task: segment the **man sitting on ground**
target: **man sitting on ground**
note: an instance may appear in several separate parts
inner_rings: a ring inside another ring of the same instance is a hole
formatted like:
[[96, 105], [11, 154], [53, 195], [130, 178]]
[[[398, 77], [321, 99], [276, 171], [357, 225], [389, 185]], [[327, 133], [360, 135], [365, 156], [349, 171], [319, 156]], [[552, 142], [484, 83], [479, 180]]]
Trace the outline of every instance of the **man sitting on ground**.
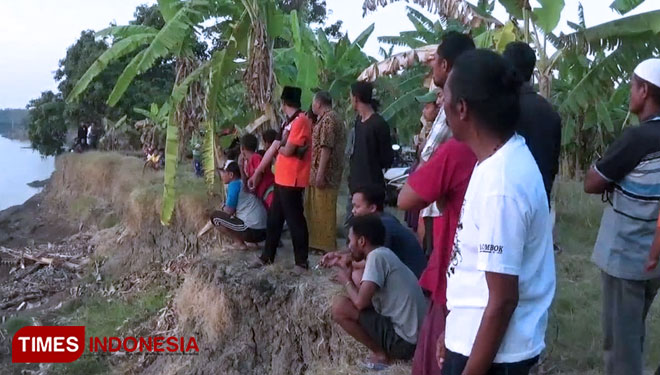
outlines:
[[210, 223], [203, 228], [197, 236], [201, 236], [213, 226], [219, 228], [221, 232], [229, 236], [234, 242], [231, 248], [235, 250], [247, 250], [246, 243], [255, 244], [264, 241], [266, 237], [266, 211], [263, 205], [256, 196], [250, 193], [244, 187], [244, 183], [241, 179], [241, 172], [237, 162], [229, 160], [225, 164], [224, 168], [220, 170], [221, 177], [223, 181], [227, 186], [227, 198], [222, 210], [214, 212], [211, 216]]
[[332, 317], [347, 333], [369, 348], [372, 353], [365, 367], [375, 370], [384, 370], [391, 359], [409, 360], [413, 356], [419, 331], [426, 308], [426, 301], [415, 276], [390, 249], [383, 247], [385, 239], [385, 228], [379, 215], [372, 214], [363, 216], [357, 216], [351, 219], [349, 233], [349, 249], [353, 258], [359, 261], [367, 261], [361, 283], [356, 285], [351, 277], [351, 268], [341, 267], [337, 275], [338, 280], [345, 284], [347, 296], [336, 296], [332, 303]]
[[[406, 266], [419, 278], [427, 265], [427, 260], [422, 249], [420, 244], [415, 235], [410, 229], [403, 226], [398, 219], [388, 213], [384, 213], [384, 205], [385, 195], [383, 189], [375, 185], [370, 185], [355, 189], [352, 198], [352, 212], [353, 216], [362, 216], [370, 214], [378, 214], [386, 230], [386, 234], [384, 246], [392, 250]], [[352, 261], [349, 250], [327, 253], [321, 260], [321, 265], [327, 267], [332, 267], [339, 263], [348, 264]], [[360, 266], [365, 264], [356, 263], [354, 268], [359, 272]]]
[[[239, 159], [239, 164], [242, 169], [242, 171], [248, 179], [253, 176], [262, 159], [262, 155], [257, 153], [258, 143], [257, 137], [251, 134], [246, 134], [241, 138], [240, 143], [241, 156]], [[257, 197], [261, 199], [266, 209], [269, 209], [273, 200], [274, 180], [274, 176], [271, 170], [266, 169], [259, 183], [256, 187], [253, 192]]]

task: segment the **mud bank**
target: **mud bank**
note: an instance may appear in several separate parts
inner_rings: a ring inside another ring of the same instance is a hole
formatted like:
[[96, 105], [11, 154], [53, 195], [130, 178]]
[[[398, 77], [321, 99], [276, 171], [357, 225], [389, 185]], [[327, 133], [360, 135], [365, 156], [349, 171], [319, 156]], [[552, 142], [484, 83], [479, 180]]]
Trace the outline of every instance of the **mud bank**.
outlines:
[[[104, 303], [128, 301], [156, 289], [163, 291], [163, 307], [153, 309], [132, 324], [129, 318], [111, 329], [120, 334], [195, 336], [200, 349], [199, 356], [116, 356], [108, 360], [110, 373], [131, 374], [354, 374], [364, 373], [358, 366], [368, 353], [351, 338], [346, 336], [330, 319], [330, 300], [342, 290], [329, 280], [330, 271], [314, 271], [300, 277], [291, 273], [293, 255], [286, 239], [274, 265], [256, 271], [246, 269], [245, 264], [256, 253], [224, 251], [223, 238], [214, 232], [200, 240], [194, 235], [205, 221], [205, 214], [220, 203], [219, 195], [209, 195], [203, 181], [194, 177], [191, 171], [183, 171], [178, 180], [179, 197], [173, 221], [169, 227], [162, 226], [159, 219], [162, 173], [142, 169], [142, 163], [139, 159], [112, 153], [66, 154], [58, 159], [55, 173], [41, 197], [35, 219], [47, 215], [64, 227], [87, 233], [90, 262], [80, 279], [72, 288], [91, 299], [101, 296]], [[399, 364], [385, 374], [409, 374], [409, 366]], [[25, 207], [15, 209], [11, 217], [27, 212]], [[54, 322], [69, 322], [68, 317], [55, 317]], [[33, 230], [37, 238], [41, 228]]]

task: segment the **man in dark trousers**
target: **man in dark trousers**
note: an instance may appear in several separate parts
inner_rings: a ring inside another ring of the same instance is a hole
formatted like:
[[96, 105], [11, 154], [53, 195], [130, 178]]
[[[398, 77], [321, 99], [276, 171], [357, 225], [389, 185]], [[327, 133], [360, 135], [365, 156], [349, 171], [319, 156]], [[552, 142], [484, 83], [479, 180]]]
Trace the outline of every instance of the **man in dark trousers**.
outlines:
[[389, 124], [377, 113], [378, 103], [373, 97], [373, 85], [368, 82], [357, 82], [351, 85], [351, 103], [357, 115], [353, 132], [352, 141], [349, 145], [350, 165], [348, 183], [350, 192], [346, 218], [348, 222], [351, 216], [351, 196], [355, 189], [362, 186], [375, 185], [385, 187], [383, 169], [391, 167], [393, 155]]
[[551, 190], [559, 167], [559, 158], [561, 142], [561, 119], [559, 115], [547, 100], [534, 91], [532, 77], [536, 61], [535, 51], [524, 42], [512, 42], [507, 45], [503, 55], [521, 74], [525, 82], [521, 88], [520, 97], [520, 114], [517, 126], [517, 133], [524, 137], [528, 147], [540, 170], [549, 202]]
[[628, 127], [608, 148], [603, 157], [593, 165], [587, 173], [584, 183], [584, 191], [591, 194], [604, 194], [608, 204], [604, 210], [592, 257], [592, 261], [600, 268], [602, 281], [602, 309], [603, 345], [605, 353], [605, 375], [638, 375], [644, 372], [643, 358], [646, 316], [660, 287], [660, 268], [644, 270], [656, 229], [656, 222], [660, 205], [660, 59], [648, 59], [637, 66], [631, 79], [629, 111], [638, 117], [641, 125]]
[[294, 250], [295, 260], [294, 272], [300, 274], [308, 269], [308, 257], [309, 237], [307, 224], [304, 215], [303, 197], [304, 191], [309, 182], [311, 163], [311, 121], [301, 109], [301, 89], [294, 87], [285, 87], [282, 94], [282, 112], [288, 117], [281, 129], [280, 134], [267, 151], [252, 177], [248, 181], [248, 186], [252, 189], [258, 185], [263, 174], [266, 170], [271, 168], [271, 163], [276, 153], [274, 199], [268, 211], [265, 247], [261, 255], [250, 264], [250, 268], [257, 268], [274, 262], [275, 257], [285, 221], [287, 222], [291, 235]]

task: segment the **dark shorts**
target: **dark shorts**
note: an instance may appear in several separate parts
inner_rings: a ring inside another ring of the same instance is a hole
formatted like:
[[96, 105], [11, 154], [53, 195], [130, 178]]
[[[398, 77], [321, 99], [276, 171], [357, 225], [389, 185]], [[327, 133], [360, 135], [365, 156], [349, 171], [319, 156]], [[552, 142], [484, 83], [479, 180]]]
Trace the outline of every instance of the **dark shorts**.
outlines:
[[377, 313], [374, 309], [370, 308], [361, 311], [359, 315], [359, 323], [360, 325], [379, 346], [383, 348], [388, 357], [392, 359], [408, 360], [413, 357], [416, 345], [408, 342], [397, 334], [390, 319]]
[[[538, 362], [538, 356], [533, 358], [519, 362], [511, 363], [493, 363], [486, 374], [489, 375], [528, 375], [531, 369]], [[468, 361], [468, 357], [446, 350], [445, 360], [443, 364], [442, 375], [461, 375]]]
[[255, 229], [247, 227], [243, 221], [237, 217], [230, 215], [223, 211], [215, 211], [211, 216], [211, 221], [215, 227], [223, 227], [231, 231], [236, 233], [241, 237], [243, 241], [250, 243], [258, 243], [266, 240], [266, 229]]

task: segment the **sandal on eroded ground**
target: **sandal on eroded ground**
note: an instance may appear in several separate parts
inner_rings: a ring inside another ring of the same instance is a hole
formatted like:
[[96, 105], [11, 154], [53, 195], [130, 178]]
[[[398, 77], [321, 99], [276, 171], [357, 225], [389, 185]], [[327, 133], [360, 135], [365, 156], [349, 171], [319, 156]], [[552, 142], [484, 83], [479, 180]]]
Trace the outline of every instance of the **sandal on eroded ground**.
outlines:
[[225, 250], [232, 251], [247, 251], [248, 249], [248, 247], [244, 244], [240, 244], [232, 243], [228, 245], [226, 245], [223, 247]]
[[253, 260], [248, 262], [247, 264], [247, 268], [250, 269], [254, 269], [261, 268], [269, 264], [261, 259], [259, 256], [258, 256], [253, 259]]
[[360, 364], [361, 367], [366, 370], [379, 372], [377, 371], [383, 371], [387, 370], [390, 366], [389, 364], [382, 363], [369, 361], [365, 361]]

